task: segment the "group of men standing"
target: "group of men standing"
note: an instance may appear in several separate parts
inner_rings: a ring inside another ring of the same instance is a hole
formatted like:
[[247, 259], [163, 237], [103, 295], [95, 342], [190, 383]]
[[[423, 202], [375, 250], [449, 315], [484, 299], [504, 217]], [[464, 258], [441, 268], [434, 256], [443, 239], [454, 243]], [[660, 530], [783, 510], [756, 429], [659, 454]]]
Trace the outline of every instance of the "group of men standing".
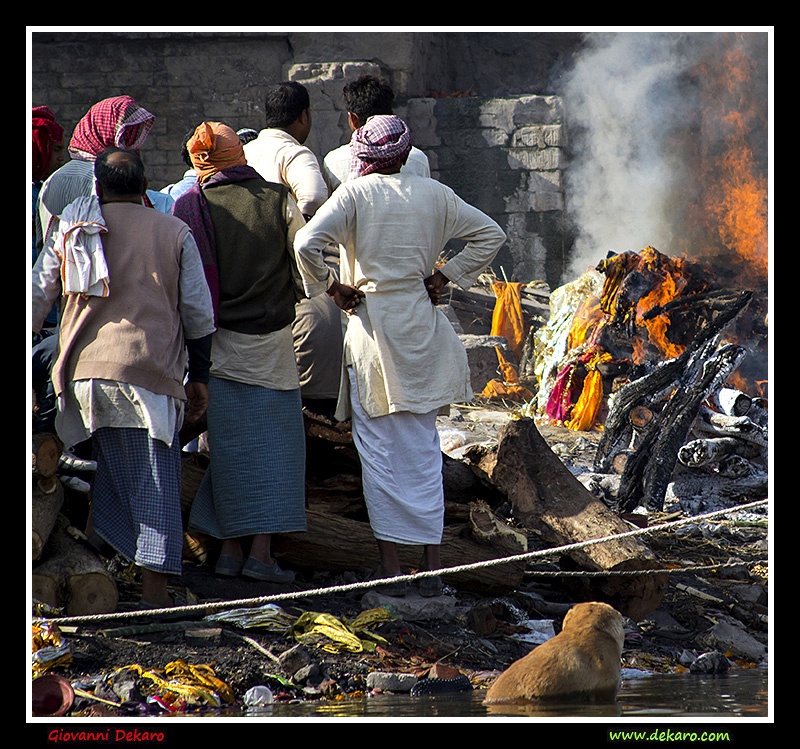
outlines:
[[[138, 150], [153, 118], [127, 96], [98, 103], [80, 122], [70, 144], [71, 160], [45, 181], [39, 195], [43, 243], [33, 271], [33, 330], [38, 333], [53, 305], [60, 301], [61, 315], [52, 381], [58, 402], [57, 430], [68, 447], [91, 437], [98, 468], [91, 496], [91, 532], [142, 568], [142, 607], [171, 606], [167, 577], [179, 574], [183, 529], [180, 514], [180, 427], [206, 418], [211, 462], [192, 505], [189, 527], [222, 540], [216, 574], [288, 583], [294, 573], [281, 569], [271, 552], [272, 535], [305, 530], [303, 404], [329, 400], [336, 419], [349, 420], [362, 465], [364, 495], [381, 560], [376, 579], [401, 575], [397, 544], [421, 546], [420, 570], [439, 570], [444, 508], [440, 448], [434, 420], [443, 406], [472, 399], [466, 353], [448, 319], [436, 307], [448, 282], [469, 288], [506, 240], [498, 224], [431, 177], [426, 157], [412, 145], [408, 126], [392, 114], [393, 94], [386, 83], [368, 75], [344, 86], [352, 140], [324, 157], [322, 168], [304, 143], [312, 126], [307, 90], [291, 81], [271, 87], [265, 99], [266, 127], [247, 143], [225, 123], [203, 122], [187, 136], [186, 153], [194, 174], [168, 214], [153, 210]], [[461, 252], [437, 269], [440, 253], [451, 238], [467, 241]], [[423, 596], [441, 592], [440, 576], [420, 579]], [[99, 136], [91, 149], [78, 149], [77, 135], [85, 131]], [[313, 384], [321, 370], [336, 382], [315, 393]], [[390, 595], [404, 595], [407, 586], [402, 582], [382, 588]], [[55, 208], [44, 203], [55, 194], [74, 199]], [[329, 261], [330, 248], [338, 248], [338, 262]]]

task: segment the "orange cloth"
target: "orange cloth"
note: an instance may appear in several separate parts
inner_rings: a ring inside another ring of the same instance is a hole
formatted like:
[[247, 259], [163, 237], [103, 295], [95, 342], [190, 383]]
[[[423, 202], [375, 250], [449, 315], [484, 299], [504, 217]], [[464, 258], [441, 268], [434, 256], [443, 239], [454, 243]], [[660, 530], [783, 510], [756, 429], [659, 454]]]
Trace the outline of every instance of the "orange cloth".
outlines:
[[214, 174], [228, 167], [244, 165], [247, 163], [240, 138], [234, 130], [225, 124], [217, 122], [203, 122], [196, 129], [194, 134], [187, 143], [187, 147], [193, 166], [197, 173], [199, 183], [203, 182]]
[[503, 399], [528, 401], [534, 397], [532, 392], [520, 384], [517, 372], [513, 365], [505, 359], [500, 347], [495, 347], [499, 362], [499, 367], [503, 376], [503, 380], [494, 379], [489, 381], [480, 396], [493, 400]]
[[526, 330], [521, 307], [521, 291], [523, 287], [523, 283], [506, 283], [499, 281], [493, 281], [492, 287], [497, 299], [493, 312], [491, 334], [504, 337], [508, 340], [509, 346], [518, 361], [520, 359], [525, 340]]
[[630, 252], [625, 252], [606, 259], [599, 264], [598, 269], [606, 275], [601, 297], [601, 305], [603, 312], [610, 315], [612, 320], [614, 320], [618, 298], [623, 283], [628, 274], [639, 265], [640, 260], [637, 254]]
[[496, 379], [488, 382], [481, 394], [482, 397], [492, 400], [499, 400], [506, 399], [516, 401], [529, 401], [535, 396], [532, 392], [523, 386], [519, 385], [504, 383]]
[[603, 383], [602, 376], [596, 367], [598, 363], [612, 360], [611, 354], [605, 353], [598, 353], [586, 365], [589, 372], [584, 380], [582, 392], [572, 411], [572, 418], [565, 424], [570, 430], [589, 431], [593, 426], [599, 410], [603, 395]]

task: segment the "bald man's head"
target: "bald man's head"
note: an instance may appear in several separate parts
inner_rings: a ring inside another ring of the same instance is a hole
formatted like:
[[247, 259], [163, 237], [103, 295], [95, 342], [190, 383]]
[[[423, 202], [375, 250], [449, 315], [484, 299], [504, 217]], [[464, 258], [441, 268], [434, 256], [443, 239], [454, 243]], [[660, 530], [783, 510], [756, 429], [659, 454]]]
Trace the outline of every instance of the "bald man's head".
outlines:
[[103, 151], [96, 157], [94, 172], [96, 181], [101, 189], [97, 191], [108, 199], [130, 198], [135, 197], [140, 199], [146, 189], [146, 181], [143, 163], [138, 153], [134, 151], [117, 148], [110, 148]]

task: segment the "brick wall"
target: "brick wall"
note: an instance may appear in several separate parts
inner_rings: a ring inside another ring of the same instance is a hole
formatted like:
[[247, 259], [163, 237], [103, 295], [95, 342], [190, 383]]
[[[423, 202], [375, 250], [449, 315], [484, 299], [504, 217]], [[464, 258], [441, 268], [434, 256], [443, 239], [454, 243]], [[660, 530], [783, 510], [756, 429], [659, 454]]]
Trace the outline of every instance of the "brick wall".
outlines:
[[568, 35], [392, 33], [381, 34], [96, 32], [32, 33], [32, 105], [50, 105], [68, 134], [93, 102], [125, 92], [156, 116], [156, 123], [142, 151], [151, 187], [158, 189], [179, 179], [185, 169], [179, 149], [184, 134], [203, 120], [221, 120], [235, 129], [263, 127], [262, 93], [267, 84], [289, 78], [303, 82], [310, 91], [314, 127], [308, 144], [321, 160], [327, 151], [350, 139], [340, 93], [345, 82], [366, 71], [387, 77], [397, 94], [397, 113], [408, 121], [415, 144], [428, 154], [434, 176], [499, 222], [509, 237], [495, 264], [495, 271], [525, 281], [544, 278], [553, 287], [561, 282], [568, 242], [563, 229], [563, 153], [566, 136], [561, 100], [546, 89], [547, 67], [575, 42]]

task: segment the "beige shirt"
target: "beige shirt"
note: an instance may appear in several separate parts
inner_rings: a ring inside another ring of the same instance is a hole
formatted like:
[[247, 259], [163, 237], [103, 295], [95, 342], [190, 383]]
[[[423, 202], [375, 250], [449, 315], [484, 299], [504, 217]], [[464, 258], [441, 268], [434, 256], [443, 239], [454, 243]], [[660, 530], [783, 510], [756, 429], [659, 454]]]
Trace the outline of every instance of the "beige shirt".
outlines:
[[258, 137], [244, 145], [244, 151], [248, 165], [252, 166], [265, 180], [285, 185], [289, 188], [303, 215], [313, 215], [327, 198], [328, 193], [318, 161], [310, 149], [302, 145], [293, 137], [281, 129], [268, 128], [261, 131]]
[[[450, 239], [467, 240], [466, 246], [440, 269], [449, 280], [467, 289], [495, 256], [506, 237], [501, 228], [491, 218], [458, 197], [452, 189], [432, 179], [404, 173], [393, 175], [373, 174], [343, 183], [295, 238], [298, 265], [308, 297], [324, 292], [329, 284], [329, 271], [322, 259], [322, 250], [328, 242], [339, 243], [344, 251], [340, 261], [341, 281], [366, 291], [366, 297], [349, 317], [344, 343], [346, 363], [354, 366], [360, 402], [370, 417], [401, 411], [421, 413], [473, 398], [465, 349], [444, 313], [430, 302], [423, 279], [432, 273], [443, 249]], [[341, 388], [337, 418], [344, 419], [350, 414], [346, 388]]]

